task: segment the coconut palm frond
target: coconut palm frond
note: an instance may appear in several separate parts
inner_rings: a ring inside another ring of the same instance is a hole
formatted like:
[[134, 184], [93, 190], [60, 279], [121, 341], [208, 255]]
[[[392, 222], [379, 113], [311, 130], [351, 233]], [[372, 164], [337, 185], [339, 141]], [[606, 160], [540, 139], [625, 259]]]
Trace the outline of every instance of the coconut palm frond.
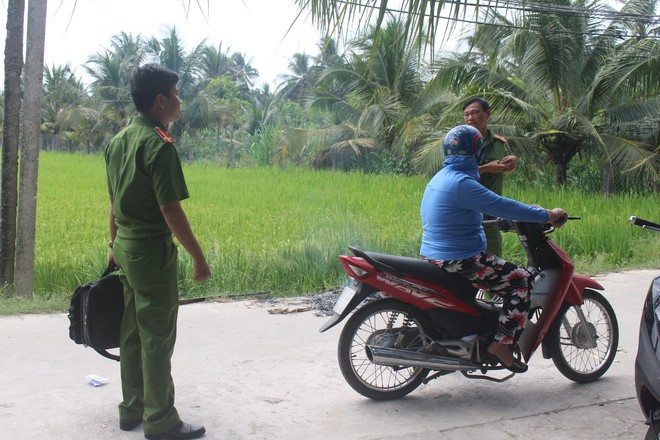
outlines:
[[434, 132], [421, 144], [415, 153], [412, 161], [414, 169], [427, 175], [432, 175], [442, 168], [442, 164], [444, 160], [443, 147], [443, 143], [446, 131]]
[[645, 175], [653, 181], [657, 183], [660, 179], [660, 175], [658, 171], [660, 168], [660, 147], [656, 146], [655, 149], [651, 146], [625, 139], [605, 134], [603, 136], [607, 150], [608, 156], [613, 168], [618, 169], [625, 173], [631, 173], [633, 172]]
[[349, 150], [353, 152], [356, 156], [360, 156], [362, 153], [362, 149], [372, 149], [377, 148], [378, 144], [374, 138], [356, 138], [347, 140], [334, 143], [336, 144], [331, 145], [331, 149], [336, 151]]
[[[323, 0], [294, 0], [300, 11], [310, 11], [313, 23], [321, 28], [322, 33], [332, 33], [339, 36], [344, 36], [351, 32], [363, 33], [371, 27], [379, 31], [384, 27], [386, 16], [390, 13], [405, 17], [403, 30], [407, 41], [416, 45], [421, 54], [428, 53], [432, 55], [436, 53], [436, 44], [442, 45], [454, 31], [457, 23], [469, 17], [475, 18], [483, 8], [470, 8], [467, 1], [451, 2], [444, 0], [420, 0], [401, 2], [399, 8], [393, 8], [389, 5], [387, 0], [381, 0], [370, 2], [343, 2]], [[500, 3], [503, 8], [507, 7], [508, 2]]]
[[507, 136], [507, 139], [509, 147], [514, 154], [522, 160], [526, 162], [539, 164], [545, 161], [544, 151], [538, 149], [533, 137], [529, 136]]
[[[656, 94], [660, 91], [660, 79], [658, 73], [660, 69], [660, 41], [652, 39], [646, 39], [639, 41], [631, 42], [615, 52], [613, 56], [605, 63], [596, 76], [592, 86], [586, 94], [581, 104], [582, 109], [597, 109], [612, 103], [612, 97], [622, 93], [628, 96], [635, 94], [649, 95]], [[641, 88], [637, 93], [632, 93]]]
[[397, 96], [392, 94], [387, 88], [379, 88], [373, 95], [370, 103], [363, 111], [358, 121], [358, 127], [367, 132], [374, 133], [378, 133], [384, 130], [388, 130], [395, 120], [396, 121], [400, 119], [402, 112], [402, 106]]
[[404, 149], [410, 148], [415, 146], [428, 136], [432, 126], [430, 115], [423, 115], [418, 117], [407, 119], [404, 121], [398, 129], [398, 135], [394, 140], [392, 146], [394, 150], [399, 153], [402, 153]]
[[492, 119], [491, 123], [494, 127], [510, 125], [516, 125], [523, 127], [530, 124], [535, 125], [548, 118], [542, 107], [537, 105], [536, 101], [527, 96], [521, 98], [519, 94], [512, 93], [508, 90], [496, 89], [489, 89], [484, 91], [482, 95], [489, 101], [492, 114]]
[[449, 105], [457, 99], [452, 92], [442, 90], [436, 87], [430, 88], [427, 86], [421, 93], [416, 105], [411, 110], [413, 116], [425, 114], [437, 115], [441, 110]]
[[649, 99], [639, 100], [630, 102], [626, 102], [607, 108], [603, 113], [607, 120], [613, 123], [630, 122], [638, 121], [642, 119], [657, 119], [660, 114], [660, 95]]
[[86, 107], [75, 107], [59, 111], [54, 121], [59, 127], [74, 127], [80, 124], [81, 121], [91, 121], [98, 120], [100, 116], [100, 113], [98, 109]]
[[426, 87], [426, 94], [435, 91], [449, 91], [457, 94], [461, 93], [461, 85], [470, 84], [474, 76], [474, 70], [479, 68], [486, 69], [486, 67], [479, 65], [480, 60], [473, 54], [458, 54], [454, 53], [437, 60], [432, 64], [431, 69], [434, 73], [434, 76]]

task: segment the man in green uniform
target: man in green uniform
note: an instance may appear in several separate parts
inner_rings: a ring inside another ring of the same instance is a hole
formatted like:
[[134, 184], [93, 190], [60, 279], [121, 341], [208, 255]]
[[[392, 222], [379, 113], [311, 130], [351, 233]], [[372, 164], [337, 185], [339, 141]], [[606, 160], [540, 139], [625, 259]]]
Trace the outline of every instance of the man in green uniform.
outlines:
[[172, 234], [193, 258], [194, 280], [203, 281], [209, 278], [210, 270], [200, 246], [192, 231], [180, 202], [189, 197], [179, 158], [172, 139], [165, 127], [180, 117], [180, 102], [177, 88], [178, 76], [172, 71], [153, 64], [137, 67], [130, 79], [131, 94], [138, 113], [131, 123], [111, 140], [105, 151], [107, 178], [110, 200], [109, 228], [110, 232], [110, 247], [109, 264], [119, 267], [124, 291], [125, 308], [120, 337], [120, 363], [123, 399], [119, 406], [119, 429], [132, 430], [141, 423], [147, 439], [191, 439], [203, 436], [206, 428], [182, 422], [174, 405], [174, 386], [171, 374], [171, 358], [175, 344], [178, 309], [177, 270], [177, 249], [172, 240]]
[[[483, 98], [475, 97], [465, 102], [463, 106], [463, 114], [465, 123], [478, 129], [484, 138], [484, 147], [485, 153], [479, 165], [480, 182], [483, 186], [502, 196], [504, 177], [503, 173], [510, 173], [517, 167], [518, 159], [515, 155], [508, 155], [507, 140], [503, 137], [493, 133], [486, 127], [491, 114], [488, 101]], [[488, 252], [502, 257], [502, 236], [496, 225], [484, 228], [486, 236]], [[493, 218], [484, 214], [484, 220]]]

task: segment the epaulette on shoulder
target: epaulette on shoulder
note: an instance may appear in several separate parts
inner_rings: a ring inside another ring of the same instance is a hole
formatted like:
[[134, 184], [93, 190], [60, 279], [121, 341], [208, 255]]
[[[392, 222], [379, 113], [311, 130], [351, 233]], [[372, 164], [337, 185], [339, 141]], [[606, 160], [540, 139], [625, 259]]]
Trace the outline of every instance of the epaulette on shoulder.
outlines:
[[505, 137], [498, 134], [493, 134], [493, 137], [498, 140], [503, 141], [501, 142], [507, 143], [508, 141]]
[[158, 127], [154, 127], [154, 129], [164, 142], [174, 144], [174, 140], [169, 132], [165, 129]]

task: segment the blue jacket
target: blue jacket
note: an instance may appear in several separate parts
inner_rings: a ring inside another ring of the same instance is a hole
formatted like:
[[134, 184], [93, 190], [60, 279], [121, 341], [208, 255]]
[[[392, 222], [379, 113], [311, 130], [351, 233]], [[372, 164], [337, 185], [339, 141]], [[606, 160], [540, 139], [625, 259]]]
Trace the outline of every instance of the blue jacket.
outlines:
[[508, 198], [503, 197], [487, 189], [479, 183], [478, 163], [475, 157], [449, 156], [444, 162], [444, 168], [437, 173], [428, 184], [424, 193], [421, 204], [421, 214], [423, 233], [420, 254], [425, 257], [436, 260], [457, 260], [469, 258], [486, 250], [486, 240], [482, 224], [484, 213], [513, 220], [532, 222], [546, 222], [549, 218], [544, 208], [530, 206]]

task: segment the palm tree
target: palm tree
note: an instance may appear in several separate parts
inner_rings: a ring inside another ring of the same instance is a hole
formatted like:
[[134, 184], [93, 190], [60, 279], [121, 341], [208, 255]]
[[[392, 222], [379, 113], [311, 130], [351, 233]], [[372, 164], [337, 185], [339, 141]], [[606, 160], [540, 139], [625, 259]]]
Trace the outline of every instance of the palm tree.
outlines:
[[50, 140], [50, 148], [54, 150], [59, 150], [60, 132], [65, 131], [70, 127], [66, 125], [62, 125], [62, 120], [63, 114], [71, 110], [85, 106], [85, 102], [88, 98], [85, 92], [82, 80], [75, 76], [69, 64], [57, 66], [46, 66], [44, 69], [44, 97], [42, 107], [42, 130], [49, 134]]
[[18, 202], [18, 162], [21, 104], [21, 75], [23, 68], [23, 20], [25, 9], [25, 2], [21, 0], [9, 0], [7, 7], [7, 36], [5, 48], [4, 93], [3, 134], [2, 145], [2, 178], [0, 184], [0, 285], [14, 284], [16, 224]]
[[339, 47], [336, 40], [329, 36], [325, 36], [320, 39], [317, 44], [317, 47], [319, 51], [319, 55], [315, 57], [315, 61], [318, 66], [325, 67], [329, 66], [336, 63], [340, 59]]
[[242, 98], [246, 100], [249, 96], [249, 92], [254, 85], [254, 80], [258, 77], [259, 73], [251, 64], [251, 62], [246, 60], [245, 54], [235, 52], [231, 55], [231, 59], [233, 62], [233, 76], [240, 89]]
[[[386, 17], [391, 14], [399, 14], [403, 27], [403, 33], [414, 46], [419, 55], [428, 54], [434, 55], [436, 42], [442, 43], [452, 34], [456, 21], [447, 21], [447, 17], [461, 20], [472, 19], [476, 18], [483, 6], [480, 2], [476, 8], [469, 0], [450, 1], [446, 0], [421, 0], [397, 2], [397, 6], [392, 7], [387, 0], [381, 0], [366, 2], [356, 2], [317, 0], [293, 0], [301, 12], [308, 10], [314, 23], [317, 23], [323, 33], [337, 35], [343, 37], [353, 34], [363, 34], [372, 30], [378, 35], [387, 24]], [[520, 2], [510, 2], [506, 0], [498, 5], [503, 8], [508, 8], [509, 2], [516, 8]], [[468, 16], [468, 10], [473, 12]]]
[[179, 95], [183, 102], [182, 117], [171, 126], [172, 135], [177, 142], [181, 140], [183, 132], [190, 128], [194, 130], [204, 127], [208, 122], [204, 120], [203, 103], [199, 102], [201, 92], [204, 85], [202, 74], [205, 67], [210, 67], [204, 65], [204, 54], [208, 51], [205, 39], [187, 53], [178, 35], [176, 28], [172, 27], [167, 29], [165, 37], [159, 40], [154, 37], [150, 38], [147, 44], [150, 50], [157, 58], [162, 65], [176, 72], [179, 77], [178, 87]]
[[134, 37], [123, 32], [112, 37], [110, 43], [110, 47], [90, 57], [83, 67], [93, 80], [90, 87], [94, 96], [102, 102], [104, 111], [114, 123], [111, 131], [116, 132], [123, 126], [128, 118], [134, 111], [128, 83], [130, 72], [140, 65], [147, 55], [145, 44], [141, 36]]
[[[620, 38], [621, 23], [615, 21], [606, 26], [593, 18], [586, 9], [584, 14], [553, 14], [543, 9], [510, 19], [500, 15], [493, 15], [489, 24], [478, 28], [471, 40], [472, 49], [469, 53], [450, 56], [440, 59], [436, 76], [429, 87], [430, 92], [452, 91], [459, 97], [445, 112], [439, 123], [440, 128], [456, 121], [460, 104], [467, 96], [479, 93], [490, 99], [493, 108], [504, 110], [494, 122], [508, 122], [499, 126], [518, 136], [510, 139], [515, 146], [526, 148], [524, 154], [531, 156], [540, 149], [555, 166], [557, 184], [566, 182], [568, 164], [578, 152], [597, 152], [603, 159], [603, 166], [621, 170], [643, 172], [657, 182], [658, 159], [657, 142], [655, 147], [650, 143], [658, 134], [659, 83], [657, 77], [660, 53], [658, 40], [645, 38], [626, 41]], [[650, 120], [656, 121], [655, 133], [645, 139], [633, 139], [619, 125], [624, 122], [635, 125], [643, 124]], [[579, 3], [564, 0], [553, 3], [578, 10]], [[422, 155], [432, 155], [433, 148], [421, 150]]]
[[314, 57], [304, 53], [294, 53], [288, 64], [288, 68], [290, 73], [279, 75], [281, 81], [278, 92], [281, 95], [299, 103], [303, 103], [318, 78], [318, 70], [315, 70]]
[[28, 28], [26, 58], [24, 78], [25, 89], [23, 98], [24, 104], [24, 116], [22, 130], [22, 140], [20, 170], [20, 179], [18, 213], [18, 228], [16, 244], [16, 263], [15, 278], [16, 292], [20, 295], [32, 298], [34, 290], [34, 267], [37, 201], [38, 169], [40, 146], [40, 119], [42, 95], [41, 87], [43, 78], [44, 54], [46, 26], [47, 6], [46, 0], [32, 1], [28, 6]]
[[209, 80], [232, 72], [233, 65], [233, 61], [230, 57], [229, 53], [229, 49], [223, 50], [222, 46], [222, 42], [217, 46], [206, 45], [201, 52], [200, 66], [203, 77]]
[[159, 40], [154, 37], [148, 40], [148, 45], [151, 51], [155, 54], [161, 65], [176, 72], [179, 76], [178, 88], [179, 90], [179, 95], [184, 102], [193, 98], [200, 80], [200, 76], [202, 71], [203, 55], [207, 47], [205, 40], [201, 42], [188, 53], [185, 49], [183, 41], [181, 40], [175, 27], [167, 28], [165, 37]]
[[350, 151], [358, 157], [367, 149], [378, 150], [381, 154], [394, 157], [402, 173], [410, 171], [406, 162], [421, 138], [431, 127], [429, 115], [420, 101], [422, 84], [418, 71], [415, 42], [409, 42], [405, 36], [403, 22], [392, 20], [379, 34], [374, 27], [370, 33], [352, 43], [345, 57], [323, 71], [312, 95], [311, 106], [323, 109], [331, 114], [335, 124], [325, 130], [326, 144], [331, 145], [317, 155], [316, 164], [322, 158], [333, 158], [333, 168], [339, 155], [346, 155], [341, 151]]
[[247, 119], [245, 125], [245, 129], [248, 134], [253, 135], [265, 125], [276, 125], [277, 105], [279, 101], [278, 97], [271, 92], [269, 84], [263, 84], [261, 88], [254, 91], [249, 98], [246, 115]]

